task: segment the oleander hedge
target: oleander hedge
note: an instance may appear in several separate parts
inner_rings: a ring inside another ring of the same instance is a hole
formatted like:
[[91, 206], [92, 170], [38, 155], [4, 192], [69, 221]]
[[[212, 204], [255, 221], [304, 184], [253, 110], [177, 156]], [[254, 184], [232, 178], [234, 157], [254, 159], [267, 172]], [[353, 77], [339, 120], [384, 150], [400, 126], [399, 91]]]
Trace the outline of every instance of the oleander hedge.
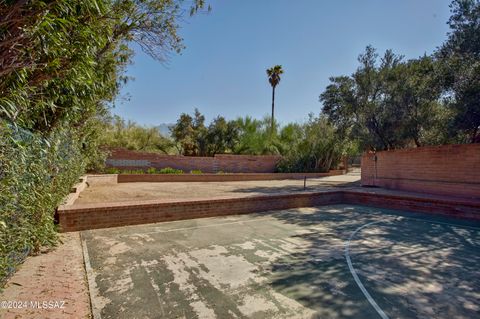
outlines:
[[17, 265], [30, 253], [38, 252], [41, 247], [54, 245], [57, 241], [56, 227], [53, 221], [56, 207], [60, 204], [85, 168], [80, 145], [66, 131], [51, 133], [47, 138], [8, 125], [0, 122], [0, 272], [0, 288], [4, 284], [9, 275], [13, 273]]

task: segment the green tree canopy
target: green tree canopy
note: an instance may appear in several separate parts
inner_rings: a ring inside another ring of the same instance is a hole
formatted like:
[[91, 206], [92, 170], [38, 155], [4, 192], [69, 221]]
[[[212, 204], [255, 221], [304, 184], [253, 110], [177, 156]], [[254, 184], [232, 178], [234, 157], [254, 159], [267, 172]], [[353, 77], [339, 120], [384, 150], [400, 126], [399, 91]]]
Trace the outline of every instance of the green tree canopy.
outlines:
[[211, 122], [206, 133], [207, 154], [212, 155], [230, 152], [232, 152], [238, 142], [239, 134], [239, 127], [235, 121], [227, 121], [224, 117], [218, 116]]
[[[126, 79], [124, 75], [125, 66], [129, 63], [132, 52], [128, 46], [133, 42], [138, 43], [142, 49], [156, 59], [163, 60], [172, 52], [179, 52], [183, 47], [182, 39], [177, 35], [178, 23], [184, 9], [184, 0], [124, 0], [106, 1], [60, 0], [58, 1], [0, 1], [0, 117], [30, 130], [41, 132], [50, 132], [59, 127], [66, 126], [81, 128], [100, 112], [104, 112], [107, 103], [113, 101], [119, 87]], [[194, 0], [192, 7], [193, 12], [205, 7], [204, 0]]]
[[368, 46], [363, 54], [359, 56], [360, 67], [350, 76], [342, 76], [330, 78], [331, 83], [320, 96], [320, 100], [323, 104], [323, 112], [341, 133], [353, 140], [359, 139], [366, 148], [387, 149], [402, 148], [413, 144], [417, 146], [442, 142], [441, 138], [431, 132], [437, 131], [441, 119], [445, 112], [440, 101], [441, 89], [435, 74], [435, 61], [427, 55], [416, 60], [404, 61], [402, 56], [394, 54], [391, 50], [387, 50], [380, 59], [374, 48]]
[[451, 135], [455, 135], [458, 132], [464, 133], [465, 141], [474, 142], [480, 142], [480, 1], [476, 0], [454, 0], [450, 6], [452, 14], [448, 22], [451, 30], [446, 41], [436, 53], [436, 55], [440, 62], [448, 104], [453, 113], [453, 120], [451, 123]]

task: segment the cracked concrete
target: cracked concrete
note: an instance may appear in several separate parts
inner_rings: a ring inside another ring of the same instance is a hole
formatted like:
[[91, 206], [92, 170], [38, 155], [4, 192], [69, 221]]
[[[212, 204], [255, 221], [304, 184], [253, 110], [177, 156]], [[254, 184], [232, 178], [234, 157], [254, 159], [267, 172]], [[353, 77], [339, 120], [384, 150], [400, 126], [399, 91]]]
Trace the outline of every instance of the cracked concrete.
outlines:
[[[382, 221], [359, 232], [351, 243], [351, 257], [359, 276], [375, 300], [390, 317], [447, 318], [471, 318], [479, 314], [480, 282], [478, 272], [480, 237], [480, 229], [438, 223], [430, 216], [427, 220], [421, 215], [347, 205], [334, 205], [237, 216], [220, 217], [86, 231], [82, 233], [90, 258], [93, 279], [96, 287], [92, 294], [92, 303], [102, 318], [372, 318], [378, 315], [367, 301], [353, 279], [345, 262], [344, 243], [358, 227], [374, 221]], [[458, 222], [438, 218], [442, 222]]]

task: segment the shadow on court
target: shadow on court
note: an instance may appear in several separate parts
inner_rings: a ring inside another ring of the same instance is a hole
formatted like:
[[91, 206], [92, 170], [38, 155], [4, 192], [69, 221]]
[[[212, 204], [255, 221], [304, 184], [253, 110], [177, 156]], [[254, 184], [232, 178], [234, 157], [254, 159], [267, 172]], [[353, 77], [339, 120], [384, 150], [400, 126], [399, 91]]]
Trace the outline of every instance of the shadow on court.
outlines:
[[478, 275], [480, 233], [475, 224], [451, 225], [452, 221], [387, 210], [347, 205], [333, 205], [247, 215], [201, 219], [146, 225], [86, 231], [82, 233], [91, 268], [88, 274], [93, 284], [92, 303], [95, 310], [104, 318], [138, 318], [147, 317], [172, 318], [375, 318], [380, 316], [356, 283], [345, 259], [345, 244], [349, 243], [350, 256], [354, 271], [374, 302], [389, 318], [471, 318], [479, 315], [480, 279]]

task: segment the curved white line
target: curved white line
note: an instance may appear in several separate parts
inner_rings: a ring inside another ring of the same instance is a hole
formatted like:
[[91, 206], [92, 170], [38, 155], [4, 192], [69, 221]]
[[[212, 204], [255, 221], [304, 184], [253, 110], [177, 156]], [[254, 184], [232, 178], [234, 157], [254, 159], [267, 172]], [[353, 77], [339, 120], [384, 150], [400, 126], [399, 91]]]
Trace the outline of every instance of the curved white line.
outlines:
[[348, 240], [345, 244], [345, 255], [349, 269], [355, 281], [362, 292], [368, 301], [373, 307], [377, 312], [382, 319], [390, 319], [385, 313], [379, 306], [375, 301], [370, 294], [366, 289], [361, 281], [354, 268], [350, 257], [349, 250], [350, 242], [357, 233], [364, 228], [377, 223], [384, 222], [382, 219], [381, 221], [377, 221], [368, 223], [356, 229], [351, 235]]
[[[352, 263], [350, 256], [349, 249], [350, 243], [353, 238], [358, 232], [367, 227], [374, 224], [385, 222], [385, 220], [381, 220], [379, 221], [371, 222], [357, 228], [351, 235], [348, 240], [345, 244], [345, 255], [349, 269], [355, 281], [368, 301], [375, 309], [382, 319], [390, 319], [385, 313], [378, 305], [373, 298], [366, 289], [359, 277]], [[461, 225], [445, 222], [425, 220], [419, 218], [402, 216], [402, 219], [407, 219], [429, 223], [446, 225], [454, 227], [465, 228], [479, 231], [480, 229], [479, 227], [474, 227], [466, 225]], [[395, 220], [399, 220], [397, 217]]]

